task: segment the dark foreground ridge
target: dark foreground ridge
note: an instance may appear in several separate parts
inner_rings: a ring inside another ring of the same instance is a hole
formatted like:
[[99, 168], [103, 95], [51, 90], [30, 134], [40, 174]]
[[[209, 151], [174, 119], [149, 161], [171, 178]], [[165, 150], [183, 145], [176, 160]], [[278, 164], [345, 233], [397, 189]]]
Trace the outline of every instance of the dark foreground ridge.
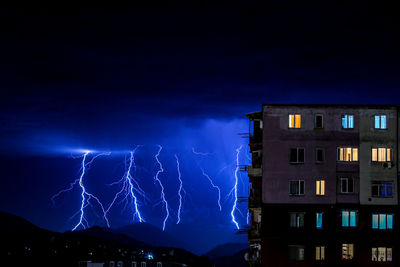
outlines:
[[213, 266], [207, 256], [198, 256], [183, 249], [149, 245], [121, 233], [116, 233], [112, 230], [108, 228], [94, 227], [80, 231], [60, 233], [42, 229], [19, 217], [6, 213], [0, 212], [0, 254], [1, 266], [39, 266], [88, 266], [87, 261], [103, 263], [107, 267], [111, 261], [116, 262], [123, 262], [124, 266], [135, 261], [139, 263], [146, 262], [148, 266], [157, 266], [157, 262], [162, 262], [164, 266]]

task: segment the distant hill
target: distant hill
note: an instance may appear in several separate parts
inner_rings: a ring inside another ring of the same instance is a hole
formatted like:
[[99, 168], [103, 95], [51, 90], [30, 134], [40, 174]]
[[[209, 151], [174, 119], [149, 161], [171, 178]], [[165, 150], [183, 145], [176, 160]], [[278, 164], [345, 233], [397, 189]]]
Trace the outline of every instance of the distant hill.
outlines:
[[183, 248], [187, 249], [189, 246], [182, 241], [179, 240], [168, 233], [150, 224], [146, 223], [137, 223], [129, 225], [113, 230], [114, 234], [115, 233], [123, 234], [135, 239], [144, 243], [150, 244], [154, 246], [172, 247], [179, 248]]
[[213, 263], [215, 267], [247, 267], [244, 257], [247, 251], [247, 249], [243, 249], [230, 256], [224, 256], [213, 259], [212, 262]]
[[250, 246], [246, 243], [226, 243], [228, 244], [223, 244], [216, 247], [211, 250], [207, 253], [206, 254], [210, 259], [214, 259], [224, 257], [228, 257], [232, 256], [237, 253], [248, 248]]
[[[76, 266], [79, 261], [105, 262], [113, 260], [131, 261], [132, 257], [139, 259], [145, 257], [146, 253], [151, 253], [156, 260], [185, 263], [190, 266], [199, 267], [207, 267], [212, 265], [207, 257], [199, 257], [188, 251], [180, 248], [176, 248], [176, 244], [180, 244], [174, 238], [157, 228], [148, 224], [132, 225], [120, 228], [118, 232], [109, 228], [93, 227], [78, 231], [70, 231], [63, 233], [54, 232], [42, 229], [23, 219], [17, 216], [2, 212], [0, 212], [0, 258], [1, 266]], [[136, 236], [154, 243], [150, 245], [131, 237]]]

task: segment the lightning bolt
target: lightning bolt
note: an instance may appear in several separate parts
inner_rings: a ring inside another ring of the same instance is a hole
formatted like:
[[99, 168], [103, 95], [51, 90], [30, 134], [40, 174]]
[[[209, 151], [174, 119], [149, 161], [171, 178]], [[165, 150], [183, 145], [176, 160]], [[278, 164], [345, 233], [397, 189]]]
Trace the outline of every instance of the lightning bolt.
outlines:
[[93, 199], [97, 202], [103, 213], [103, 217], [106, 222], [107, 226], [110, 227], [109, 221], [106, 215], [105, 209], [101, 202], [97, 197], [92, 194], [88, 192], [84, 185], [83, 179], [85, 175], [87, 169], [93, 162], [97, 157], [104, 155], [109, 155], [109, 152], [96, 155], [88, 162], [86, 162], [87, 156], [93, 152], [89, 151], [85, 151], [82, 157], [81, 168], [81, 172], [80, 177], [71, 183], [69, 187], [60, 191], [56, 194], [52, 196], [51, 200], [52, 200], [53, 204], [55, 203], [55, 199], [59, 197], [63, 193], [72, 190], [77, 183], [81, 190], [81, 205], [79, 211], [70, 218], [72, 218], [79, 214], [79, 220], [77, 224], [71, 229], [74, 231], [80, 226], [85, 229], [90, 226], [85, 216], [85, 208], [90, 205], [90, 200]]
[[169, 216], [168, 202], [167, 201], [165, 197], [164, 188], [164, 187], [160, 179], [159, 178], [159, 174], [164, 172], [163, 166], [162, 165], [158, 157], [159, 157], [162, 147], [163, 146], [159, 145], [159, 149], [156, 155], [155, 154], [155, 158], [159, 166], [159, 169], [154, 177], [154, 179], [158, 182], [161, 189], [161, 198], [164, 204], [166, 212], [166, 215], [163, 222], [163, 232], [165, 229], [166, 222]]
[[238, 230], [239, 228], [239, 226], [235, 218], [234, 213], [237, 207], [237, 190], [238, 180], [239, 162], [239, 155], [240, 151], [242, 148], [242, 146], [240, 146], [240, 147], [236, 149], [236, 167], [234, 175], [235, 176], [234, 193], [234, 201], [231, 212], [232, 221], [235, 225]]
[[135, 160], [134, 155], [138, 146], [132, 151], [130, 153], [128, 166], [122, 178], [118, 181], [111, 184], [112, 185], [118, 184], [122, 184], [121, 190], [116, 193], [112, 201], [105, 212], [107, 214], [114, 205], [116, 201], [120, 198], [121, 194], [124, 196], [122, 201], [126, 200], [125, 207], [128, 203], [128, 198], [131, 197], [132, 204], [134, 211], [132, 220], [134, 221], [136, 216], [140, 223], [144, 221], [139, 209], [138, 199], [134, 192], [146, 198], [144, 191], [140, 187], [138, 183], [132, 175], [132, 168], [136, 169]]
[[178, 193], [179, 199], [178, 216], [177, 224], [179, 224], [181, 220], [180, 216], [182, 207], [182, 191], [184, 191], [183, 188], [183, 183], [181, 178], [180, 165], [179, 160], [177, 155], [175, 153], [176, 163], [177, 163], [178, 179], [180, 183]]
[[[206, 177], [210, 183], [212, 187], [216, 189], [218, 193], [218, 198], [217, 203], [220, 211], [222, 210], [221, 201], [221, 191], [219, 186], [215, 185], [212, 179], [211, 178], [204, 170], [200, 165], [198, 162], [198, 165], [201, 171], [202, 171], [202, 175]], [[206, 153], [196, 152], [193, 147], [192, 150], [192, 152], [197, 155], [206, 156], [210, 154], [208, 153]]]

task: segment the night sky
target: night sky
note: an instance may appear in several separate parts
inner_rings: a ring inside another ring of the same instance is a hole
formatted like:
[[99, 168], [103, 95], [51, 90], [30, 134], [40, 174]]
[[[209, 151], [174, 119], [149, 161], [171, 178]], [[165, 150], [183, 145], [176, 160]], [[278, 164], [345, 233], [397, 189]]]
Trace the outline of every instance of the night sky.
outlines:
[[[160, 177], [166, 188], [166, 197], [171, 207], [171, 216], [167, 222], [166, 231], [188, 232], [197, 240], [196, 251], [203, 252], [220, 243], [246, 240], [246, 236], [235, 235], [230, 213], [234, 199], [230, 193], [235, 183], [236, 149], [242, 146], [239, 156], [240, 164], [249, 164], [247, 140], [237, 134], [249, 131], [245, 113], [260, 111], [262, 103], [321, 103], [400, 104], [400, 53], [399, 16], [392, 6], [371, 6], [366, 2], [338, 4], [331, 1], [294, 1], [273, 1], [264, 6], [239, 2], [231, 6], [187, 7], [162, 8], [55, 10], [16, 10], [4, 9], [0, 11], [0, 170], [0, 210], [19, 215], [44, 228], [57, 231], [69, 230], [76, 224], [78, 217], [70, 217], [80, 209], [80, 190], [76, 188], [51, 202], [51, 197], [79, 177], [82, 149], [112, 153], [94, 160], [85, 177], [88, 188], [108, 207], [119, 186], [107, 186], [124, 175], [126, 156], [138, 145], [135, 156], [137, 166], [135, 176], [149, 198], [141, 200], [141, 208], [146, 221], [161, 228], [164, 215], [160, 198], [160, 188], [153, 180], [159, 166], [154, 158], [160, 144], [164, 147], [159, 157], [166, 170]], [[132, 223], [132, 211], [121, 202], [109, 214], [111, 226], [117, 227]], [[175, 153], [180, 160], [183, 184], [186, 192], [180, 226], [176, 225], [178, 184]], [[105, 225], [96, 207], [88, 207], [89, 225]], [[201, 168], [221, 187], [222, 212], [217, 205], [217, 193], [202, 173]], [[240, 173], [238, 179], [238, 196], [246, 196], [248, 189], [246, 173]], [[235, 213], [240, 226], [246, 227], [246, 203], [241, 203]], [[209, 155], [193, 154], [192, 149]]]

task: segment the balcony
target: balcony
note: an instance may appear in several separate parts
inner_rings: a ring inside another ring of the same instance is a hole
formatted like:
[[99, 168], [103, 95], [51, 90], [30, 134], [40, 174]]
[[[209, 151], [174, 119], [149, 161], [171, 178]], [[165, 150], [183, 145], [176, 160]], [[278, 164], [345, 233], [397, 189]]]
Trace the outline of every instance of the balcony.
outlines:
[[260, 166], [259, 168], [255, 168], [251, 165], [249, 165], [248, 168], [248, 176], [262, 176], [262, 169]]

